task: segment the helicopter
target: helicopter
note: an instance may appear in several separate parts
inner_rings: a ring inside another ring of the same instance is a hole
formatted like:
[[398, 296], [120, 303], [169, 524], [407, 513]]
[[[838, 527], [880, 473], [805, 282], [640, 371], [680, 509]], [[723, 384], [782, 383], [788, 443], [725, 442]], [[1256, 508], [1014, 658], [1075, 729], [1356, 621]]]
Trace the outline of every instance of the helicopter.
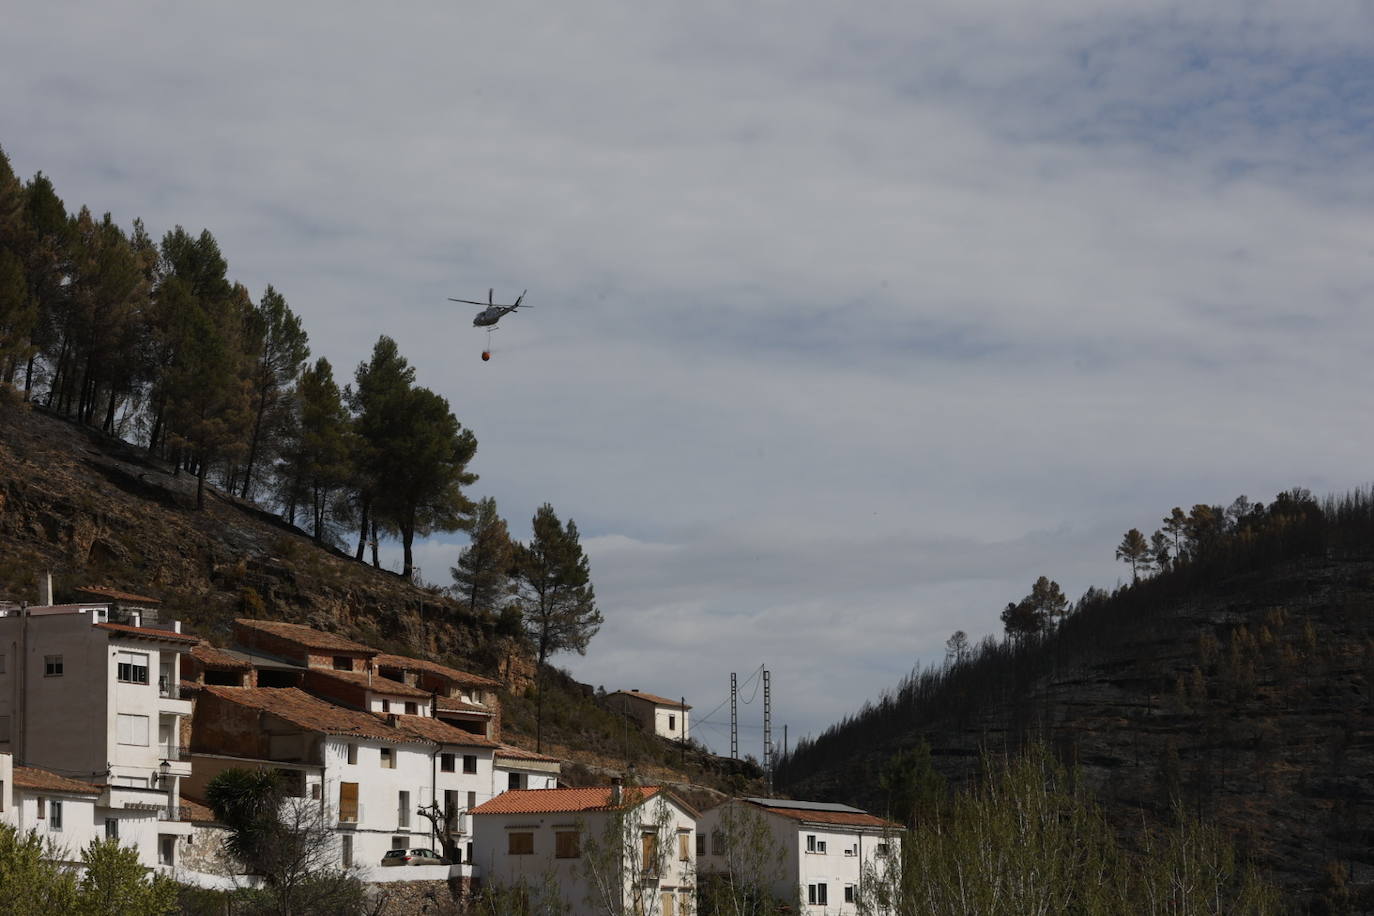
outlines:
[[522, 304], [523, 299], [528, 290], [523, 291], [512, 305], [494, 304], [494, 289], [489, 289], [489, 299], [487, 303], [471, 300], [466, 300], [449, 297], [449, 301], [482, 306], [487, 306], [476, 315], [473, 321], [474, 327], [492, 327], [507, 313], [516, 311]]

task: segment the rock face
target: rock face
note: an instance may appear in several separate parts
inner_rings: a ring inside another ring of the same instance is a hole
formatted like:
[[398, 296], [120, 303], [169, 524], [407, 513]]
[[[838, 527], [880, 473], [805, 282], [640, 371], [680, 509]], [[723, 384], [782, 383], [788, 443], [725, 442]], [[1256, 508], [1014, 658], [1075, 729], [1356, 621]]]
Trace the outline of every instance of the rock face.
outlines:
[[472, 670], [493, 674], [512, 664], [513, 646], [497, 635], [492, 616], [470, 613], [453, 600], [359, 561], [336, 549], [315, 544], [309, 536], [257, 506], [207, 486], [205, 509], [195, 510], [195, 479], [147, 458], [141, 450], [12, 402], [0, 404], [0, 600], [36, 602], [39, 575], [52, 571], [59, 596], [75, 585], [104, 584], [155, 597], [192, 628], [216, 642], [227, 638], [230, 621], [237, 616], [273, 617], [338, 632], [382, 648], [464, 660]]
[[1222, 824], [1276, 881], [1294, 890], [1318, 888], [1333, 862], [1345, 866], [1355, 886], [1374, 883], [1374, 550], [1346, 548], [1192, 583], [1187, 590], [1141, 587], [1082, 614], [1100, 619], [1066, 622], [1062, 638], [921, 678], [915, 676], [902, 690], [801, 752], [785, 768], [785, 791], [801, 797], [831, 797], [883, 808], [875, 775], [889, 755], [924, 738], [930, 744], [933, 764], [956, 785], [976, 776], [983, 751], [1012, 751], [1030, 738], [1042, 738], [1094, 791], [1125, 834], [1168, 817], [1173, 803]]

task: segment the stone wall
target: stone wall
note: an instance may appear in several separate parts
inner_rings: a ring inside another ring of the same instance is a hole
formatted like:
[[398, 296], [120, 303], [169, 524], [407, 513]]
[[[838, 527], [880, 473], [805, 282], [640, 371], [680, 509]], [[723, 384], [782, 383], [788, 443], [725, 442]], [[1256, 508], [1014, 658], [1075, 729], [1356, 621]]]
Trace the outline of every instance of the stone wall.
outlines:
[[416, 914], [427, 914], [431, 916], [453, 916], [465, 912], [464, 907], [473, 891], [473, 878], [452, 878], [446, 881], [409, 881], [370, 885], [370, 892], [373, 900], [377, 905], [376, 916], [412, 916]]

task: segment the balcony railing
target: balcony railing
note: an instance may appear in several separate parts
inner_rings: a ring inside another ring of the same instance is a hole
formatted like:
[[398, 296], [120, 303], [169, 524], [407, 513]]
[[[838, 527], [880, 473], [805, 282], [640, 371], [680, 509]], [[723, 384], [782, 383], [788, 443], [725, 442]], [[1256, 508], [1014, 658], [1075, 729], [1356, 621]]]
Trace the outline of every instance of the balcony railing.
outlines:
[[183, 804], [174, 807], [170, 806], [164, 807], [159, 814], [159, 819], [164, 821], [173, 822], [184, 822], [190, 820], [190, 809], [188, 805]]
[[161, 697], [171, 699], [180, 699], [180, 683], [172, 680], [166, 676], [160, 676], [158, 681], [159, 693]]
[[158, 744], [158, 752], [161, 758], [170, 762], [175, 761], [183, 761], [190, 760], [191, 751], [189, 746], [170, 744]]

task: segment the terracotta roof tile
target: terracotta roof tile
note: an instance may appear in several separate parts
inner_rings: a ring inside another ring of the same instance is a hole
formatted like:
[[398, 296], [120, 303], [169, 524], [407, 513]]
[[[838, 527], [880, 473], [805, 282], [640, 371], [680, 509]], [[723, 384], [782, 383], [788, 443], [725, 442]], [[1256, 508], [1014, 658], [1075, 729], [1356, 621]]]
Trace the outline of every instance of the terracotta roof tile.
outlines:
[[99, 586], [95, 587], [76, 587], [75, 591], [85, 594], [93, 595], [113, 600], [134, 603], [159, 605], [161, 601], [155, 598], [121, 591], [111, 588]]
[[636, 690], [621, 690], [607, 696], [623, 695], [642, 700], [658, 705], [671, 707], [677, 709], [691, 709], [690, 703], [685, 705], [678, 699], [671, 699]]
[[454, 727], [438, 719], [423, 716], [397, 715], [394, 727], [399, 731], [439, 744], [500, 748], [501, 744], [483, 736], [470, 733]]
[[448, 667], [433, 661], [388, 654], [380, 654], [374, 657], [374, 664], [378, 666], [423, 671], [444, 677], [458, 684], [495, 687], [501, 687], [500, 681]]
[[211, 808], [206, 804], [181, 794], [181, 804], [186, 814], [187, 819], [194, 823], [219, 823]]
[[101, 790], [92, 784], [62, 776], [44, 769], [14, 764], [12, 780], [16, 787], [40, 791], [52, 791], [91, 795], [101, 795]]
[[271, 635], [284, 640], [293, 641], [306, 648], [333, 651], [342, 651], [372, 655], [378, 654], [377, 650], [337, 635], [307, 626], [276, 621], [239, 618], [234, 621], [237, 626]]
[[202, 640], [191, 650], [191, 655], [205, 667], [241, 671], [251, 671], [254, 667], [246, 661]]
[[612, 787], [516, 790], [509, 790], [470, 811], [473, 815], [500, 814], [570, 813], [578, 812], [609, 811], [638, 804], [655, 796], [661, 791], [661, 787], [625, 787], [622, 805], [616, 807], [611, 804]]
[[202, 690], [232, 703], [268, 712], [305, 730], [325, 734], [377, 739], [398, 743], [411, 743], [414, 739], [387, 725], [374, 714], [339, 707], [294, 688], [227, 687], [205, 685]]
[[309, 677], [318, 677], [336, 680], [385, 694], [429, 699], [432, 695], [430, 692], [401, 683], [374, 673], [370, 675], [365, 672], [346, 671], [320, 668], [304, 669]]
[[114, 623], [97, 623], [93, 626], [125, 635], [154, 639], [158, 639], [194, 645], [198, 642], [198, 638], [168, 630], [146, 627], [137, 627]]

